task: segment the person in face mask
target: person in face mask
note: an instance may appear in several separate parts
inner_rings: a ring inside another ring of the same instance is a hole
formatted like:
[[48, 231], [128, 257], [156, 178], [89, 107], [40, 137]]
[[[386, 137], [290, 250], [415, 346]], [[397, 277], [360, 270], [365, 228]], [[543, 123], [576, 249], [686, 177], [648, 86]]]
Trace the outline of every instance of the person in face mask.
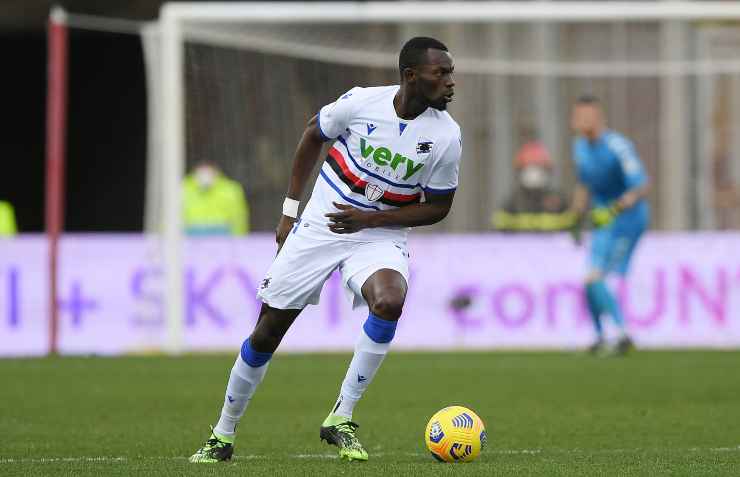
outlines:
[[549, 184], [552, 167], [552, 161], [546, 148], [540, 143], [536, 141], [531, 141], [523, 145], [520, 149], [516, 157], [514, 165], [518, 172], [519, 182], [523, 188], [531, 190], [544, 190]]
[[515, 189], [510, 197], [502, 208], [495, 211], [492, 218], [493, 225], [496, 230], [516, 232], [549, 232], [569, 229], [573, 221], [571, 215], [567, 211], [567, 202], [563, 193], [552, 187], [552, 178], [553, 162], [545, 146], [538, 141], [533, 140], [522, 145], [515, 158], [514, 165], [517, 181]]
[[183, 202], [184, 224], [185, 230], [188, 235], [246, 235], [249, 231], [249, 207], [244, 195], [244, 190], [240, 183], [227, 177], [213, 161], [199, 161], [183, 181]]
[[0, 239], [12, 237], [17, 234], [17, 228], [14, 209], [11, 203], [7, 201], [0, 200]]

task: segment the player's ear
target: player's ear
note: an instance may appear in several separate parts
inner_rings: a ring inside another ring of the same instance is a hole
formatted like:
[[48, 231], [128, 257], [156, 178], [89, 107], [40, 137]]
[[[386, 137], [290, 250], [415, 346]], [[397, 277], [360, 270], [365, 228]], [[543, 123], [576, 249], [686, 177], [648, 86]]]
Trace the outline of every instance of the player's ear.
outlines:
[[403, 78], [406, 83], [414, 83], [416, 80], [417, 74], [415, 69], [410, 67], [405, 67], [402, 73]]

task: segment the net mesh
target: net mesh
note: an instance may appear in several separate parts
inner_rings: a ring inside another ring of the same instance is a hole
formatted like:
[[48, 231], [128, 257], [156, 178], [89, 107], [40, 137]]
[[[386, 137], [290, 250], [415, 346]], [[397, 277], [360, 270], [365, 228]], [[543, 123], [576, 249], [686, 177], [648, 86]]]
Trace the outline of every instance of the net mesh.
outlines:
[[459, 189], [450, 218], [429, 230], [479, 231], [491, 228], [491, 213], [505, 201], [517, 181], [512, 162], [519, 146], [533, 138], [546, 144], [555, 163], [554, 184], [567, 195], [574, 182], [568, 112], [572, 101], [581, 94], [594, 93], [605, 102], [609, 125], [633, 140], [652, 180], [653, 227], [660, 228], [740, 228], [740, 47], [740, 26], [732, 24], [625, 22], [598, 24], [573, 23], [492, 25], [372, 24], [332, 25], [192, 24], [185, 31], [186, 136], [188, 169], [201, 159], [217, 162], [225, 173], [243, 184], [252, 210], [252, 230], [271, 230], [275, 225], [286, 188], [295, 148], [306, 123], [321, 107], [354, 86], [392, 85], [398, 81], [397, 54], [405, 39], [420, 34], [438, 37], [446, 43], [456, 60], [456, 98], [449, 111], [463, 127], [464, 154]]

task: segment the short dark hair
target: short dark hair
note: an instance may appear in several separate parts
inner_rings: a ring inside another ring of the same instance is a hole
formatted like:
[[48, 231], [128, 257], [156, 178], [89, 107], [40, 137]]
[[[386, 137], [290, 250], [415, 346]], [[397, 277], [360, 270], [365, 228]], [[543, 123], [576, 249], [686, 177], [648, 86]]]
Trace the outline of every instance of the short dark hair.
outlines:
[[399, 70], [402, 75], [405, 68], [412, 68], [424, 64], [427, 60], [427, 49], [436, 49], [448, 52], [448, 48], [440, 41], [430, 37], [414, 37], [407, 41], [402, 48], [399, 57]]
[[593, 105], [600, 105], [600, 101], [598, 97], [592, 94], [584, 94], [580, 96], [576, 99], [576, 104]]

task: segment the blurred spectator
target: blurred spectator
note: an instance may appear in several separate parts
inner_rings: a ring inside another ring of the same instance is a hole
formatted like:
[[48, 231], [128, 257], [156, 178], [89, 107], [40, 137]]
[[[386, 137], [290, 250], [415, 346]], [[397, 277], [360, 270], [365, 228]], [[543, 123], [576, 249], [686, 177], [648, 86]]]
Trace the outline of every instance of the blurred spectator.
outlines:
[[184, 224], [187, 235], [246, 235], [249, 231], [249, 207], [245, 197], [242, 184], [225, 176], [215, 163], [203, 161], [198, 163], [183, 181], [183, 196]]
[[14, 209], [10, 202], [0, 200], [0, 237], [11, 237], [17, 234], [17, 225], [16, 225]]
[[553, 163], [548, 150], [538, 141], [530, 141], [522, 145], [516, 156], [514, 163], [517, 179], [515, 189], [503, 208], [495, 211], [492, 218], [494, 228], [501, 231], [524, 232], [548, 232], [568, 229], [572, 224], [572, 218], [567, 209], [567, 203], [564, 193], [551, 187]]
[[716, 225], [718, 229], [723, 230], [740, 228], [740, 188], [733, 180], [732, 162], [738, 158], [733, 158], [729, 150], [729, 139], [725, 139], [720, 136], [720, 140], [716, 141], [715, 150], [712, 157], [713, 167], [713, 203], [716, 213]]

